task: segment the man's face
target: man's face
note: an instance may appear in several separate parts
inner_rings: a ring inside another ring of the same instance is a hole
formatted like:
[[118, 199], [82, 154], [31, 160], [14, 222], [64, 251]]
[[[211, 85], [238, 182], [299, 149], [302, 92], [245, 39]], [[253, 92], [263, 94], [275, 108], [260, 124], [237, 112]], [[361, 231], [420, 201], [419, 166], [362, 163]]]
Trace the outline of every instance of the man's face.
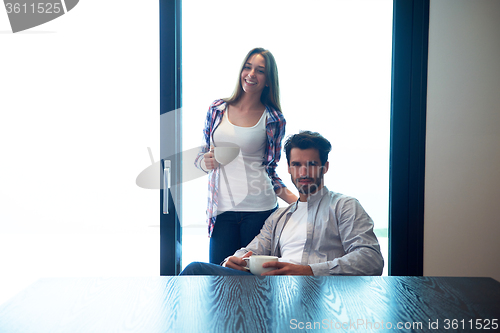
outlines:
[[322, 167], [318, 150], [313, 148], [306, 149], [292, 148], [290, 152], [288, 171], [294, 184], [299, 191], [300, 201], [307, 201], [307, 198], [310, 194], [314, 193], [323, 187], [323, 176], [328, 170], [329, 163], [327, 162]]

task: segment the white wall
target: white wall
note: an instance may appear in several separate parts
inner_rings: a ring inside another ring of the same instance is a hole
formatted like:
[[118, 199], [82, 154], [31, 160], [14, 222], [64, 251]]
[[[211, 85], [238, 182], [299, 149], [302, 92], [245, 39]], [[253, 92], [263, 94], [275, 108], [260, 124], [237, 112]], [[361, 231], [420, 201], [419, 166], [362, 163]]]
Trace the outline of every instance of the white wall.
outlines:
[[0, 279], [0, 304], [40, 277], [60, 276], [159, 275], [159, 227], [159, 190], [148, 190], [136, 186], [136, 178], [151, 162], [147, 148], [151, 146], [155, 160], [159, 159], [159, 64], [158, 1], [139, 3], [129, 0], [81, 1], [68, 14], [29, 30], [12, 34], [6, 10], [0, 9]]
[[492, 277], [500, 281], [500, 140], [500, 1], [486, 0], [433, 0], [430, 4], [427, 122], [424, 245], [424, 276], [481, 276]]

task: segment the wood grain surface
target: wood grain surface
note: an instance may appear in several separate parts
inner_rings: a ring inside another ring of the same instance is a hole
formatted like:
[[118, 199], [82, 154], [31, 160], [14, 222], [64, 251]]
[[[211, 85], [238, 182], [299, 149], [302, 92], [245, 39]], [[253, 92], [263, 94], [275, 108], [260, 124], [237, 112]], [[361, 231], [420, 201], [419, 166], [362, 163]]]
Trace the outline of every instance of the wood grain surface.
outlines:
[[[0, 332], [48, 332], [52, 333], [61, 332], [146, 332], [295, 332], [299, 331], [366, 332], [448, 332], [495, 331], [494, 321], [500, 326], [500, 283], [489, 278], [443, 277], [343, 277], [339, 276], [319, 277], [247, 277], [188, 276], [182, 277], [132, 278], [53, 278], [41, 279], [0, 307]], [[478, 320], [484, 326], [477, 330]], [[489, 330], [484, 329], [489, 319]]]

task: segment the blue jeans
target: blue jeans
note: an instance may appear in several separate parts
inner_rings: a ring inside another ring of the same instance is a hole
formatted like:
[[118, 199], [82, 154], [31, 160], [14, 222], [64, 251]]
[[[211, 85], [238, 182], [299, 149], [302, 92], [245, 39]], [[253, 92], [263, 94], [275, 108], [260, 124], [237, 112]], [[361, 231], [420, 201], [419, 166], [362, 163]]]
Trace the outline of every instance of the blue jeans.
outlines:
[[223, 266], [208, 263], [198, 262], [192, 262], [179, 274], [180, 276], [193, 275], [207, 275], [230, 276], [252, 276], [251, 272], [242, 271], [230, 268], [222, 267]]
[[248, 245], [260, 231], [265, 221], [277, 208], [276, 207], [270, 210], [259, 212], [251, 212], [229, 211], [223, 213], [217, 216], [215, 224], [210, 241], [209, 262], [218, 265], [227, 257], [232, 255], [239, 249]]

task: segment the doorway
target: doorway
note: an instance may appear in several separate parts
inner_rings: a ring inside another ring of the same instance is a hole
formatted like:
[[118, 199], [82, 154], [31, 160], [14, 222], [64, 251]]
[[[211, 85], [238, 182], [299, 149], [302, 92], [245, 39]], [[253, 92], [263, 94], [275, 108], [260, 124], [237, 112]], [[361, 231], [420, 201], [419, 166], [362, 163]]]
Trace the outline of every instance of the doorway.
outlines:
[[[238, 77], [238, 69], [245, 54], [253, 47], [265, 47], [273, 53], [278, 65], [283, 113], [287, 121], [287, 136], [305, 129], [319, 132], [332, 142], [333, 149], [329, 157], [331, 168], [324, 181], [330, 190], [357, 197], [375, 222], [375, 230], [383, 249], [384, 259], [388, 260], [389, 163], [393, 1], [326, 1], [315, 1], [313, 5], [301, 6], [285, 1], [255, 1], [250, 8], [240, 6], [240, 2], [231, 1], [203, 2], [184, 2], [182, 10], [182, 86], [183, 96], [182, 151], [188, 151], [202, 144], [202, 129], [208, 107], [213, 100], [231, 95]], [[182, 267], [193, 261], [208, 261], [208, 239], [205, 218], [207, 187], [207, 177], [200, 177], [183, 183], [182, 226]], [[295, 191], [286, 169], [286, 160], [283, 155], [276, 171], [288, 187]], [[251, 30], [244, 22], [248, 17], [251, 21]], [[387, 275], [387, 263], [383, 274]]]

